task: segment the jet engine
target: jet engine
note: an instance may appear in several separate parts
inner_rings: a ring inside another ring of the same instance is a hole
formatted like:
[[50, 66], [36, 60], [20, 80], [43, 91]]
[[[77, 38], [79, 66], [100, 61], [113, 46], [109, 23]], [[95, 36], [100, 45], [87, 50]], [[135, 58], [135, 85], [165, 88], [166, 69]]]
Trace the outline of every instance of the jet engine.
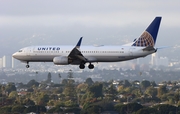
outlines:
[[64, 56], [60, 56], [58, 57], [54, 57], [53, 62], [54, 64], [59, 65], [68, 65], [69, 63], [68, 57]]

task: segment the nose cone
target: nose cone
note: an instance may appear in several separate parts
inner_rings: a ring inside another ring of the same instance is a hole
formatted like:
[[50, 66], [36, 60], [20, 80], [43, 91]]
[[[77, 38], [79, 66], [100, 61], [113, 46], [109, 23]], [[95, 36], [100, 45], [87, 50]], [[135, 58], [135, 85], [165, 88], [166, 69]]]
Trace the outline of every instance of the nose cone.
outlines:
[[17, 52], [12, 55], [14, 59], [15, 57], [17, 60], [17, 58]]

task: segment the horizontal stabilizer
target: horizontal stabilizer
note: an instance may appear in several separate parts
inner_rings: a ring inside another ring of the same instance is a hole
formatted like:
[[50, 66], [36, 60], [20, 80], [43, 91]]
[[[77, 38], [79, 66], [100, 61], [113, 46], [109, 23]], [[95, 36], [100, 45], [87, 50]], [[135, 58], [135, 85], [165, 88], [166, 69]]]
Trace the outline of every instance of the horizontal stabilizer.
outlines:
[[152, 46], [147, 46], [149, 47], [145, 47], [145, 48], [141, 50], [146, 51], [152, 51], [156, 49]]

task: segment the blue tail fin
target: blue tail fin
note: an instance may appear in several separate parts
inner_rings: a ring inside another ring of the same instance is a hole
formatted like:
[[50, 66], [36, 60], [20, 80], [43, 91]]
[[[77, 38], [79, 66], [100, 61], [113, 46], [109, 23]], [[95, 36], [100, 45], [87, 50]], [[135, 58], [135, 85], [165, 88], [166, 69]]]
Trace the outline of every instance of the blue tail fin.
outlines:
[[150, 46], [154, 47], [154, 45], [155, 45], [158, 32], [161, 20], [161, 17], [156, 17], [148, 27], [138, 39], [134, 41], [135, 42], [131, 45], [133, 46], [148, 47]]

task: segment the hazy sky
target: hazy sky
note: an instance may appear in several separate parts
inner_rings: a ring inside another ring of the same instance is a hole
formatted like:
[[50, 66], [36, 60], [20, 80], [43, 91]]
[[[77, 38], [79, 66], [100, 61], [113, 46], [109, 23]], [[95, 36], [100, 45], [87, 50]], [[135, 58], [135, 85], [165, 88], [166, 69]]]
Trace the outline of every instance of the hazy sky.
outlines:
[[129, 0], [125, 1], [119, 0], [56, 0], [0, 0], [0, 40], [1, 44], [0, 47], [1, 51], [0, 55], [11, 54], [16, 51], [23, 47], [33, 45], [43, 45], [47, 44], [49, 45], [58, 44], [62, 45], [69, 44], [75, 45], [80, 37], [83, 36], [83, 44], [94, 45], [92, 44], [119, 45], [127, 42], [133, 41], [133, 39], [139, 37], [140, 35], [146, 28], [156, 16], [163, 16], [162, 21], [157, 41], [158, 45], [175, 45], [180, 43], [180, 39], [179, 35], [180, 29], [180, 0], [153, 0], [149, 1], [145, 0]]

